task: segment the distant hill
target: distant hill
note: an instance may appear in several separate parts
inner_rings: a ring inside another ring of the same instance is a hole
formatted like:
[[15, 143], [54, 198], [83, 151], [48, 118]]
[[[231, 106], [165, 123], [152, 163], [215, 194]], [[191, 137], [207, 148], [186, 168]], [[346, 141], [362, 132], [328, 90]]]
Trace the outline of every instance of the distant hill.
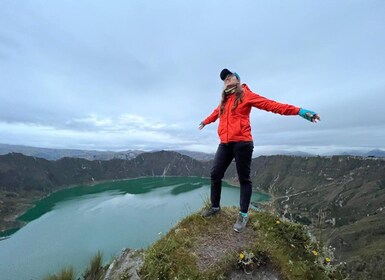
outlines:
[[354, 156], [372, 157], [383, 158], [385, 157], [385, 151], [378, 149], [373, 149], [375, 150], [367, 151], [345, 151], [337, 154], [337, 155]]
[[[150, 151], [135, 150], [117, 151], [101, 151], [91, 150], [69, 149], [55, 149], [26, 146], [16, 145], [0, 144], [0, 155], [4, 155], [10, 153], [20, 153], [28, 156], [32, 156], [42, 158], [49, 160], [57, 160], [64, 157], [81, 158], [89, 160], [100, 160], [123, 159], [129, 160], [134, 158], [138, 155]], [[324, 154], [321, 156], [330, 156], [334, 155], [372, 157], [385, 157], [385, 151], [379, 149], [375, 149], [368, 152], [363, 150], [359, 151], [355, 150]], [[171, 150], [201, 161], [209, 161], [214, 159], [215, 153], [207, 153], [195, 151], [183, 150]], [[267, 154], [258, 154], [258, 156], [262, 155], [266, 156], [277, 155], [283, 155], [307, 157], [318, 156], [317, 155], [297, 150], [299, 151], [274, 150], [276, 151], [271, 151]], [[156, 152], [155, 150], [150, 152]]]
[[277, 151], [272, 151], [267, 154], [263, 154], [263, 156], [283, 155], [290, 156], [308, 157], [314, 156], [316, 155], [300, 151], [292, 151], [276, 150]]
[[65, 157], [80, 158], [91, 160], [108, 160], [116, 158], [123, 159], [133, 159], [138, 155], [144, 152], [139, 150], [130, 150], [118, 152], [110, 151], [81, 150], [77, 149], [56, 149], [33, 147], [28, 146], [14, 145], [0, 144], [0, 155], [4, 155], [10, 153], [20, 153], [28, 156], [32, 156], [42, 158], [49, 160], [57, 160]]
[[[0, 144], [0, 155], [5, 155], [9, 153], [20, 153], [24, 155], [47, 159], [48, 160], [57, 160], [66, 157], [87, 159], [88, 160], [103, 160], [120, 159], [129, 160], [134, 158], [140, 154], [144, 153], [147, 151], [137, 150], [130, 150], [115, 152], [117, 151], [102, 151], [90, 150], [68, 149], [55, 149], [45, 148], [26, 146], [16, 145]], [[214, 159], [214, 154], [199, 152], [184, 150], [175, 150], [179, 153], [190, 157], [198, 160], [207, 161]]]
[[176, 150], [174, 151], [184, 155], [188, 156], [197, 160], [204, 161], [209, 161], [214, 159], [215, 155], [214, 153], [206, 153], [193, 151], [183, 150]]
[[377, 149], [370, 151], [366, 153], [366, 156], [373, 157], [385, 157], [385, 151]]

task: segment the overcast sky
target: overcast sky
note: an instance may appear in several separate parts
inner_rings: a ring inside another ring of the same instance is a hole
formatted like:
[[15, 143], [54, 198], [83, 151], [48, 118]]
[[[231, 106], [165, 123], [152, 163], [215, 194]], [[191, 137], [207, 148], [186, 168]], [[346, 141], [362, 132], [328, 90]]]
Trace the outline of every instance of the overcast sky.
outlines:
[[106, 1], [82, 0], [52, 1], [0, 0], [0, 143], [55, 148], [106, 150], [140, 150], [183, 149], [214, 153], [218, 144], [217, 122], [198, 130], [198, 125], [219, 104], [222, 84], [218, 74], [224, 67], [237, 72], [252, 91], [271, 99], [309, 109], [320, 114], [322, 121], [315, 125], [297, 116], [282, 116], [256, 109], [252, 110], [251, 121], [256, 153], [265, 154], [275, 150], [295, 151], [300, 150], [319, 154], [342, 149], [385, 149], [385, 1], [323, 1], [225, 1], [184, 0], [180, 1]]

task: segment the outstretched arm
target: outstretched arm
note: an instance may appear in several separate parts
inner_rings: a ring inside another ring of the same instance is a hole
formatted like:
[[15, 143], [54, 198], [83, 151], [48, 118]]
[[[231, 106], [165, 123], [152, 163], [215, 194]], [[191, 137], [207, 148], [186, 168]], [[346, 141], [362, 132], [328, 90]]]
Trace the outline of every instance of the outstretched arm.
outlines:
[[300, 108], [298, 115], [299, 115], [305, 119], [310, 121], [316, 123], [316, 122], [321, 120], [319, 115], [316, 113], [312, 111], [302, 108]]
[[249, 101], [253, 107], [255, 107], [259, 109], [283, 115], [298, 115], [300, 108], [293, 105], [281, 103], [251, 92], [249, 95]]
[[220, 112], [219, 105], [212, 113], [212, 114], [200, 123], [198, 128], [201, 130], [206, 125], [210, 123], [214, 122], [218, 119], [219, 115], [219, 110]]
[[285, 104], [274, 101], [254, 93], [253, 92], [250, 99], [253, 106], [264, 110], [283, 115], [298, 115], [310, 121], [315, 123], [320, 120], [320, 116], [316, 113], [312, 111], [302, 108], [297, 107], [289, 104]]

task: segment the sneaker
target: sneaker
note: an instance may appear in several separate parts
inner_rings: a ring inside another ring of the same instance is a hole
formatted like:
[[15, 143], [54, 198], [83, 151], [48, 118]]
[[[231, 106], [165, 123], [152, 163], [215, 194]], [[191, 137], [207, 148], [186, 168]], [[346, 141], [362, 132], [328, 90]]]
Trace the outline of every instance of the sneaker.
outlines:
[[216, 208], [211, 207], [207, 209], [206, 208], [203, 212], [202, 210], [201, 216], [203, 217], [207, 217], [215, 215], [219, 213], [220, 211], [220, 207]]
[[233, 228], [234, 230], [235, 231], [239, 233], [243, 231], [246, 226], [246, 225], [248, 221], [248, 217], [244, 217], [240, 214], [239, 214], [237, 219], [236, 223], [235, 223]]

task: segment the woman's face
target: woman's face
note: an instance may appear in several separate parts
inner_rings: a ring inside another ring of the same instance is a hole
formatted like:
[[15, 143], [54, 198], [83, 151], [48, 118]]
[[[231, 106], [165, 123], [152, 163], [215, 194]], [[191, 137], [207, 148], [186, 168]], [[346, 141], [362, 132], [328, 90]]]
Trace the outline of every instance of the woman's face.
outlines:
[[230, 74], [225, 78], [224, 83], [225, 88], [229, 86], [233, 86], [237, 84], [238, 82], [239, 84], [239, 81], [235, 75], [231, 74]]

